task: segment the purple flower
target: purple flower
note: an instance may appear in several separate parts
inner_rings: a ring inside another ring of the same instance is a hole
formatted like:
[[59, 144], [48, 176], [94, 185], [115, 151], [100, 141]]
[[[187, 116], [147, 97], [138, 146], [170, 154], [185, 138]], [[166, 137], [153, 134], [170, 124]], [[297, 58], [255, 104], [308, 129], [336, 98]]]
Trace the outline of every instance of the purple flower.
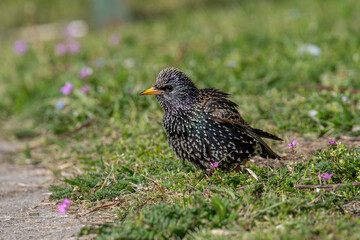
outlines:
[[69, 43], [68, 46], [68, 52], [73, 55], [74, 55], [80, 52], [81, 48], [81, 47], [80, 43], [76, 41], [73, 41]]
[[61, 56], [66, 54], [68, 50], [68, 49], [67, 45], [63, 43], [58, 43], [60, 44], [57, 44], [55, 48], [55, 52], [56, 54]]
[[295, 146], [297, 142], [295, 139], [292, 143], [287, 144], [285, 144], [291, 148], [295, 148]]
[[219, 165], [218, 163], [214, 163], [210, 162], [210, 165], [211, 169], [217, 168]]
[[110, 45], [115, 46], [119, 44], [121, 40], [121, 36], [117, 34], [112, 34], [109, 38], [108, 42], [109, 42]]
[[59, 214], [66, 213], [66, 212], [68, 209], [70, 205], [71, 199], [69, 198], [65, 198], [62, 204], [61, 203], [58, 207], [59, 210], [58, 211]]
[[334, 141], [330, 141], [329, 144], [332, 145], [336, 143], [336, 140], [332, 140]]
[[330, 173], [323, 173], [325, 174], [320, 174], [318, 175], [326, 181], [328, 181], [334, 174], [335, 173], [328, 174]]
[[59, 110], [64, 108], [65, 104], [63, 101], [58, 101], [55, 106], [57, 110], [58, 109]]
[[66, 82], [64, 86], [62, 87], [61, 88], [61, 92], [65, 95], [69, 95], [73, 90], [73, 86], [70, 82]]
[[93, 73], [93, 69], [89, 67], [83, 67], [80, 71], [78, 76], [80, 76], [78, 77], [82, 79], [86, 78]]
[[14, 53], [18, 55], [23, 55], [28, 49], [28, 45], [26, 41], [21, 39], [19, 40], [18, 40], [14, 43], [13, 48]]
[[80, 89], [81, 92], [86, 93], [89, 91], [90, 87], [87, 83], [86, 85], [85, 85], [82, 87]]

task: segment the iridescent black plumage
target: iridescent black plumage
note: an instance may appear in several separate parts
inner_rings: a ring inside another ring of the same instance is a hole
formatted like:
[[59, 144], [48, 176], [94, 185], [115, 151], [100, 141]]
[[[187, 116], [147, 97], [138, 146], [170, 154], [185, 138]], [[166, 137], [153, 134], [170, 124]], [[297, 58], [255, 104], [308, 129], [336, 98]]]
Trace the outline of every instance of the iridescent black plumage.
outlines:
[[206, 169], [211, 167], [210, 163], [218, 163], [221, 170], [231, 170], [241, 164], [243, 164], [252, 156], [257, 154], [263, 157], [276, 158], [280, 158], [262, 139], [261, 137], [279, 140], [281, 139], [271, 134], [259, 129], [251, 128], [240, 115], [237, 109], [237, 105], [228, 99], [229, 95], [216, 89], [197, 89], [193, 82], [182, 72], [174, 68], [166, 68], [160, 72], [156, 80], [154, 87], [141, 93], [141, 95], [155, 95], [165, 112], [163, 120], [163, 125], [167, 134], [170, 147], [180, 159], [189, 161], [202, 169]]

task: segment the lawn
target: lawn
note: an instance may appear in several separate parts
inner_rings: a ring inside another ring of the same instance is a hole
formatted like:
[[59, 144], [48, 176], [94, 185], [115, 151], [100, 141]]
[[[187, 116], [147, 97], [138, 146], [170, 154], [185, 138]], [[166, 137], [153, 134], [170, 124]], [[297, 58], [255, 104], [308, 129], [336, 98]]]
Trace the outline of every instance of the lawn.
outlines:
[[[72, 198], [68, 215], [86, 216], [90, 224], [83, 228], [80, 235], [96, 235], [98, 239], [345, 239], [359, 239], [360, 233], [360, 80], [360, 27], [360, 2], [354, 0], [340, 1], [234, 1], [221, 7], [218, 3], [193, 7], [181, 6], [153, 17], [147, 17], [118, 27], [90, 33], [79, 40], [80, 52], [62, 55], [54, 50], [60, 41], [37, 42], [29, 43], [27, 52], [20, 55], [13, 53], [13, 41], [4, 41], [0, 53], [3, 64], [0, 73], [0, 105], [1, 135], [24, 144], [24, 150], [12, 156], [14, 162], [49, 166], [59, 181], [50, 187], [50, 199], [59, 203], [65, 198]], [[217, 88], [232, 94], [232, 100], [238, 104], [242, 116], [253, 126], [279, 135], [285, 142], [266, 141], [285, 159], [277, 160], [251, 159], [240, 172], [224, 173], [216, 169], [211, 176], [189, 164], [179, 161], [168, 147], [166, 135], [160, 123], [164, 112], [154, 98], [137, 95], [152, 86], [159, 71], [167, 66], [174, 66], [185, 72], [201, 88]], [[74, 89], [62, 90], [67, 81]], [[324, 173], [334, 173], [329, 179], [321, 177]], [[294, 148], [285, 145], [297, 140]]]

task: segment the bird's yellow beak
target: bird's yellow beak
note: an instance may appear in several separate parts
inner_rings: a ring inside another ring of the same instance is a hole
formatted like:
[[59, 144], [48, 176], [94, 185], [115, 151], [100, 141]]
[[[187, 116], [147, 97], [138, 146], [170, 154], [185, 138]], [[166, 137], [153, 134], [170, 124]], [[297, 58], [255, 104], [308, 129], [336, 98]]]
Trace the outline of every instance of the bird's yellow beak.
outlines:
[[159, 95], [163, 93], [163, 92], [164, 91], [160, 90], [157, 89], [153, 87], [140, 93], [139, 95]]

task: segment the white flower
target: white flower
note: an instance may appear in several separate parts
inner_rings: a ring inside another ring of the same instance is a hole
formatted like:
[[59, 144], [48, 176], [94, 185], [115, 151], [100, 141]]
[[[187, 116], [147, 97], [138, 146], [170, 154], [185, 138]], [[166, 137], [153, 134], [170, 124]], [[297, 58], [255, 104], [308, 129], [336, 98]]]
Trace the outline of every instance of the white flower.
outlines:
[[310, 110], [308, 113], [309, 116], [313, 118], [318, 114], [317, 110]]
[[349, 100], [345, 95], [341, 94], [341, 100], [344, 102], [348, 102]]
[[300, 46], [298, 51], [301, 53], [308, 53], [314, 56], [320, 56], [322, 52], [320, 48], [317, 46], [313, 44], [305, 44]]
[[136, 64], [135, 59], [133, 58], [127, 58], [129, 59], [125, 59], [123, 63], [123, 66], [128, 69], [131, 68], [133, 68]]

